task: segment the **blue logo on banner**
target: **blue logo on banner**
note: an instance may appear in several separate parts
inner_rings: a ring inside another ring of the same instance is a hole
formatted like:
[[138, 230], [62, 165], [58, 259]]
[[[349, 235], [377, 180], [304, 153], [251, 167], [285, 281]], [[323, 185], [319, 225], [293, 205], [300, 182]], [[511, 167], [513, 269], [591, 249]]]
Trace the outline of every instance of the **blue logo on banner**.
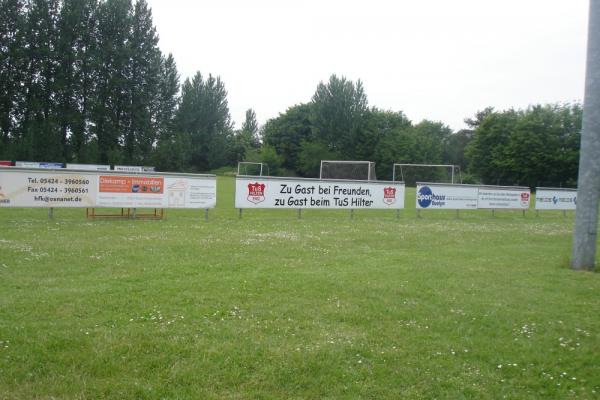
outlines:
[[427, 186], [424, 186], [419, 189], [417, 196], [417, 201], [420, 207], [425, 208], [429, 207], [431, 204], [433, 196], [432, 190]]
[[559, 199], [555, 196], [553, 196], [552, 201], [554, 204], [557, 204]]

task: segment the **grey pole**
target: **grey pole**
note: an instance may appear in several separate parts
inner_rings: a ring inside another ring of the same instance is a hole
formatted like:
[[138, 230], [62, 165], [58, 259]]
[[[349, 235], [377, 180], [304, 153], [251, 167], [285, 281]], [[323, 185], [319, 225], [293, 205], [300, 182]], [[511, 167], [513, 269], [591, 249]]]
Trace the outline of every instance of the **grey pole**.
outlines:
[[598, 220], [598, 209], [600, 193], [600, 0], [590, 0], [588, 30], [588, 39], [583, 117], [580, 152], [576, 217], [573, 238], [573, 247], [571, 267], [576, 270], [593, 270], [595, 262], [596, 244]]

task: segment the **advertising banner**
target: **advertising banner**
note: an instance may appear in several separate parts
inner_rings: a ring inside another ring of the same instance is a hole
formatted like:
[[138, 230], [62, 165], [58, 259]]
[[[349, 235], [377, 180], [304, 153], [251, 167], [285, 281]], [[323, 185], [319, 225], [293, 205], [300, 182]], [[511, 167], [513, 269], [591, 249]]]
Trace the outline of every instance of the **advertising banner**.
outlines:
[[575, 210], [576, 206], [577, 190], [575, 189], [547, 188], [536, 188], [535, 210]]
[[60, 163], [52, 162], [38, 162], [20, 161], [16, 161], [15, 164], [16, 167], [29, 168], [52, 169], [60, 169], [64, 167], [64, 164]]
[[110, 166], [108, 165], [83, 164], [79, 164], [67, 163], [66, 166], [67, 169], [87, 170], [94, 171], [110, 171]]
[[530, 188], [518, 187], [484, 186], [478, 188], [478, 208], [483, 209], [529, 209], [531, 193], [530, 195]]
[[395, 182], [341, 181], [328, 180], [261, 177], [237, 177], [236, 181], [235, 208], [268, 208], [327, 209], [404, 209], [404, 184]]
[[478, 190], [477, 186], [442, 184], [417, 183], [416, 194], [416, 209], [477, 209]]
[[143, 167], [141, 166], [129, 166], [115, 165], [113, 169], [114, 171], [123, 172], [143, 172]]
[[142, 176], [131, 176], [106, 172], [47, 171], [10, 168], [0, 168], [0, 207], [102, 207], [137, 208], [214, 208], [216, 204], [216, 177], [207, 176], [184, 174], [166, 174]]

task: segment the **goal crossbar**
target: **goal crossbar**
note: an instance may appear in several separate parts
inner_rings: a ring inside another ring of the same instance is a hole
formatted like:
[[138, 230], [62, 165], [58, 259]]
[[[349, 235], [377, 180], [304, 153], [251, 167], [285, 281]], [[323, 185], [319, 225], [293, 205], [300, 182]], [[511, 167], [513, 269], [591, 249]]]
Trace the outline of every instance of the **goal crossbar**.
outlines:
[[396, 182], [396, 167], [400, 166], [401, 174], [402, 174], [401, 179], [403, 181], [405, 180], [402, 171], [402, 167], [420, 167], [427, 168], [425, 167], [444, 168], [449, 168], [451, 172], [451, 182], [454, 183], [455, 181], [455, 170], [459, 170], [458, 171], [460, 175], [460, 168], [458, 165], [448, 164], [427, 164], [405, 163], [393, 163], [393, 176], [392, 180]]
[[321, 160], [320, 167], [319, 175], [319, 179], [329, 179], [333, 177], [324, 176], [324, 166], [341, 165], [352, 165], [356, 166], [361, 165], [365, 165], [367, 169], [366, 170], [366, 176], [362, 177], [352, 178], [336, 176], [332, 178], [341, 179], [348, 179], [371, 180], [376, 180], [375, 167], [375, 162], [360, 160], [362, 161], [342, 160]]

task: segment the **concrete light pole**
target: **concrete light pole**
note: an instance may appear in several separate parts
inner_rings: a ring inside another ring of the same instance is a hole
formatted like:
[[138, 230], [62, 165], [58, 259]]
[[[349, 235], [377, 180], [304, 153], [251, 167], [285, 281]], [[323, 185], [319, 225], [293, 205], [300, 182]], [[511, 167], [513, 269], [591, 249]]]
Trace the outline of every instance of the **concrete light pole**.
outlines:
[[600, 0], [590, 0], [589, 14], [588, 37], [585, 89], [583, 111], [583, 120], [581, 140], [578, 185], [576, 218], [573, 239], [573, 249], [571, 267], [576, 270], [593, 270], [595, 262], [598, 220], [598, 210], [600, 194]]

